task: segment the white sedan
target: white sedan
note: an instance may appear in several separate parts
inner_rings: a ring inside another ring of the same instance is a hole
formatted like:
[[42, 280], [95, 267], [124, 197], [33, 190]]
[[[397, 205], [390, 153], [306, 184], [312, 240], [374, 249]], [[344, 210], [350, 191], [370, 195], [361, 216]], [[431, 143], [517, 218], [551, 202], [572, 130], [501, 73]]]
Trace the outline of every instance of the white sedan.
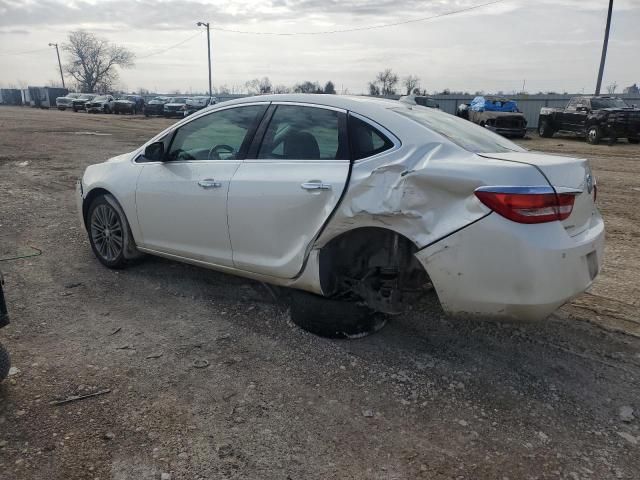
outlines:
[[[79, 210], [95, 256], [106, 266], [120, 269], [143, 252], [308, 292], [305, 304], [321, 311], [322, 305], [347, 300], [383, 313], [397, 313], [414, 293], [432, 285], [444, 310], [451, 314], [540, 320], [590, 286], [603, 264], [604, 223], [595, 205], [596, 187], [587, 160], [529, 152], [506, 139], [452, 115], [416, 105], [381, 99], [327, 95], [270, 95], [225, 102], [195, 114], [170, 127], [134, 151], [88, 167], [78, 185]], [[335, 333], [355, 334], [367, 326], [340, 315], [326, 315]], [[305, 327], [322, 329], [311, 320]]]

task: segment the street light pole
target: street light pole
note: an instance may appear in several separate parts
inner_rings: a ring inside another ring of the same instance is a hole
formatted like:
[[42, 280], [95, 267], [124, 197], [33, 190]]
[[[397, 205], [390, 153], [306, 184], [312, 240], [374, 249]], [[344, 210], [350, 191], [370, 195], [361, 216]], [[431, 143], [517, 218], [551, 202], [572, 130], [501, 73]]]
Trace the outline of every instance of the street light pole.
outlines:
[[212, 95], [212, 78], [211, 61], [211, 57], [210, 34], [210, 24], [206, 22], [197, 22], [197, 26], [206, 26], [207, 30], [207, 36], [208, 58], [208, 62], [209, 84], [209, 92], [210, 98]]
[[613, 5], [613, 0], [609, 0], [609, 3], [607, 19], [601, 59], [598, 76], [595, 94], [599, 96], [600, 92], [601, 86], [607, 52], [610, 27]]
[[51, 46], [49, 47], [54, 46], [56, 50], [59, 67], [62, 83], [63, 88], [66, 88], [61, 63], [58, 47], [58, 43], [50, 43], [47, 45]]

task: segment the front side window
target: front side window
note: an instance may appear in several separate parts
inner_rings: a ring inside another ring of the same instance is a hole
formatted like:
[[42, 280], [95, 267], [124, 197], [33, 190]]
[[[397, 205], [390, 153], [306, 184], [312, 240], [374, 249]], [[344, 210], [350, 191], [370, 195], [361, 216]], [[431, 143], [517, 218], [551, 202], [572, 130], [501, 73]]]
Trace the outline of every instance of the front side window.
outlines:
[[431, 109], [404, 109], [394, 108], [393, 111], [416, 122], [441, 135], [468, 151], [475, 153], [525, 152], [526, 150], [503, 137], [461, 118]]
[[573, 97], [569, 102], [566, 108], [568, 110], [576, 110], [578, 104], [582, 103], [582, 99], [578, 97]]
[[372, 156], [389, 149], [393, 147], [393, 143], [373, 126], [353, 116], [349, 116], [349, 120], [348, 124], [352, 158], [356, 160]]
[[257, 158], [264, 159], [326, 160], [341, 159], [348, 159], [348, 151], [345, 135], [340, 134], [339, 112], [322, 108], [288, 105], [278, 105], [266, 131]]
[[167, 161], [192, 160], [227, 160], [240, 158], [240, 155], [246, 148], [248, 134], [254, 125], [258, 115], [264, 112], [266, 105], [253, 105], [228, 109], [212, 113], [203, 117], [198, 118], [180, 127], [175, 134], [167, 156]]

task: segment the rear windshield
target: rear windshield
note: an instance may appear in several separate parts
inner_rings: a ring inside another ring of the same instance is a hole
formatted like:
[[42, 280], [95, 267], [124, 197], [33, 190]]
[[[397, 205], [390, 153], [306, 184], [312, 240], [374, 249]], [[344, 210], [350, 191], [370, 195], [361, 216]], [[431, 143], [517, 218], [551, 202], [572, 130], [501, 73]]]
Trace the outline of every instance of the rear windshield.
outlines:
[[592, 109], [595, 110], [609, 108], [629, 108], [631, 107], [622, 100], [623, 99], [617, 98], [593, 98], [591, 101]]
[[411, 108], [393, 108], [395, 112], [412, 120], [443, 136], [464, 149], [474, 153], [524, 152], [526, 150], [503, 137], [459, 117], [423, 107], [415, 107]]

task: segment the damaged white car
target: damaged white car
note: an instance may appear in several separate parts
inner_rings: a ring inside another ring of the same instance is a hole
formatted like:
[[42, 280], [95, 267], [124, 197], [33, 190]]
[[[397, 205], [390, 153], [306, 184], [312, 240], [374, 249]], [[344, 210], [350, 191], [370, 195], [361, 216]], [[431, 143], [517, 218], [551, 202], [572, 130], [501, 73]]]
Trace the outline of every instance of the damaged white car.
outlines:
[[230, 101], [197, 113], [165, 130], [135, 151], [87, 168], [78, 186], [77, 203], [95, 255], [106, 266], [119, 269], [144, 252], [303, 291], [291, 308], [294, 321], [313, 331], [333, 335], [356, 335], [373, 327], [375, 315], [326, 314], [322, 305], [351, 305], [389, 314], [398, 312], [415, 293], [433, 286], [443, 309], [448, 313], [539, 320], [590, 286], [603, 264], [604, 223], [595, 205], [596, 187], [587, 160], [529, 152], [504, 138], [454, 116], [436, 110], [395, 101], [332, 95], [270, 95]]

